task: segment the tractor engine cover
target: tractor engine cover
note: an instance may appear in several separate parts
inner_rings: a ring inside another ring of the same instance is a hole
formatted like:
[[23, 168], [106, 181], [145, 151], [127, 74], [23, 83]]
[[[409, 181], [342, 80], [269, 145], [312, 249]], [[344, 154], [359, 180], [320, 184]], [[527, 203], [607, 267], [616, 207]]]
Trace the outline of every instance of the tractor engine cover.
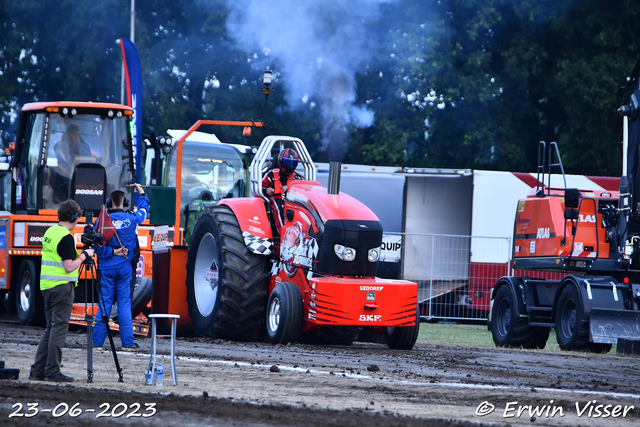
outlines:
[[[315, 271], [322, 273], [341, 276], [376, 276], [377, 263], [368, 261], [368, 253], [370, 249], [381, 247], [383, 229], [379, 221], [337, 220], [330, 220], [325, 223], [324, 231], [319, 243], [320, 247], [317, 266], [313, 267]], [[354, 249], [356, 253], [355, 260], [346, 262], [340, 259], [333, 248], [337, 244]]]

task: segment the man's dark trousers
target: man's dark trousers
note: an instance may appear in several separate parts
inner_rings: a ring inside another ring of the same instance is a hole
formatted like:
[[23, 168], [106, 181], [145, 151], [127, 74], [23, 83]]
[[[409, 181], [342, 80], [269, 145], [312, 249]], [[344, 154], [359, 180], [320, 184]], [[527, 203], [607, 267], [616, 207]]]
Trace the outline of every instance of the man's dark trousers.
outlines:
[[60, 373], [61, 354], [61, 350], [65, 343], [75, 295], [75, 288], [74, 283], [68, 282], [43, 291], [42, 292], [45, 304], [45, 313], [47, 325], [45, 329], [37, 349], [35, 361], [31, 367], [31, 373], [38, 373], [42, 372], [47, 377], [56, 375]]

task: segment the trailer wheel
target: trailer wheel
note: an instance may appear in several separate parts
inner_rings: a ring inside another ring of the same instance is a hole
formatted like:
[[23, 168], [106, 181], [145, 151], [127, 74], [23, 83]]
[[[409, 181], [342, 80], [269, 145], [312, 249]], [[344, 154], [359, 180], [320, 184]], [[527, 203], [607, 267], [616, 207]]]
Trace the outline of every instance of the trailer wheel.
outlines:
[[390, 349], [411, 350], [414, 346], [418, 336], [420, 322], [420, 318], [418, 310], [416, 310], [416, 323], [414, 326], [404, 327], [383, 327], [383, 334], [385, 341]]
[[44, 307], [44, 300], [39, 287], [39, 272], [33, 260], [29, 259], [24, 259], [20, 264], [17, 279], [18, 286], [16, 290], [16, 309], [19, 321], [21, 325], [41, 326], [45, 326]]
[[583, 322], [583, 311], [582, 302], [579, 291], [575, 286], [569, 285], [563, 289], [558, 300], [555, 314], [557, 342], [562, 350], [573, 351], [587, 351], [601, 353], [605, 353], [611, 350], [611, 344], [603, 344], [591, 343], [589, 340], [589, 322]]
[[293, 282], [281, 282], [276, 285], [269, 298], [267, 307], [266, 324], [267, 335], [272, 344], [285, 344], [298, 341], [300, 337], [302, 325], [302, 298], [299, 288]]
[[217, 206], [213, 208], [205, 210], [195, 225], [188, 251], [186, 286], [188, 309], [196, 335], [201, 336], [209, 335], [225, 339], [240, 340], [249, 340], [255, 337], [263, 321], [267, 297], [267, 279], [269, 275], [269, 257], [254, 254], [247, 249], [237, 220], [232, 210], [226, 206]]
[[498, 347], [511, 347], [515, 348], [520, 347], [529, 349], [534, 348], [540, 349], [544, 348], [548, 339], [550, 328], [544, 327], [533, 327], [529, 325], [528, 319], [524, 318], [516, 317], [515, 303], [512, 292], [507, 285], [503, 285], [497, 291], [493, 307], [494, 311], [491, 315], [491, 330], [494, 343]]

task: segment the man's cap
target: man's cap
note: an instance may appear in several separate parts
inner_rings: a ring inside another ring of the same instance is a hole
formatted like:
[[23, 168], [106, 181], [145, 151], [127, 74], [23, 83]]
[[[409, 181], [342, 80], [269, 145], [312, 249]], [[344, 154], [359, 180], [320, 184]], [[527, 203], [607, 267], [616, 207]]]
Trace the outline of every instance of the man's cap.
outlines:
[[112, 197], [114, 193], [122, 193], [123, 195], [126, 194], [123, 190], [117, 189], [113, 190], [111, 193], [111, 195]]
[[70, 124], [67, 129], [68, 132], [79, 130], [79, 128], [78, 126], [74, 124]]

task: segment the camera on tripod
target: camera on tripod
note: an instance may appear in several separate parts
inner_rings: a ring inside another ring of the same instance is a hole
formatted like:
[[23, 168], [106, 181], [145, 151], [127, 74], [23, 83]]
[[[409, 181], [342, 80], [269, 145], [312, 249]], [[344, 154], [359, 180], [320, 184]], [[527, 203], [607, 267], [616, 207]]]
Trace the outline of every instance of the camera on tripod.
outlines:
[[84, 232], [81, 236], [81, 242], [84, 246], [84, 249], [92, 248], [96, 245], [103, 245], [103, 236], [94, 232], [93, 226], [87, 225], [85, 228]]

